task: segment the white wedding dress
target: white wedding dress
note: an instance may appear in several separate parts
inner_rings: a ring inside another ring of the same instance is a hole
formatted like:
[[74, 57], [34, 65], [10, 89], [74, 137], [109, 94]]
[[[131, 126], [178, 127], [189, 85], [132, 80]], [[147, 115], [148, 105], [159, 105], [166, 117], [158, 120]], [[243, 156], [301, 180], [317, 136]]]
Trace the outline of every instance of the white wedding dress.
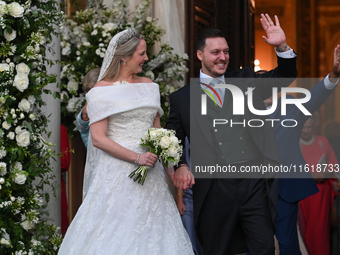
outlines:
[[[94, 147], [90, 138], [84, 179], [84, 200], [68, 229], [58, 254], [67, 255], [77, 254], [82, 255], [129, 255], [133, 254], [148, 255], [181, 255], [193, 254], [190, 240], [184, 228], [174, 200], [167, 185], [163, 167], [158, 161], [154, 168], [150, 168], [144, 185], [139, 184], [128, 177], [131, 172], [136, 169], [136, 165], [132, 163], [118, 159]], [[162, 113], [158, 84], [152, 83], [130, 83], [101, 87], [95, 87], [87, 94], [88, 108], [88, 114], [92, 123], [100, 120], [109, 117], [107, 134], [112, 140], [129, 149], [136, 152], [146, 152], [148, 148], [140, 146], [141, 140], [152, 126], [157, 112]]]

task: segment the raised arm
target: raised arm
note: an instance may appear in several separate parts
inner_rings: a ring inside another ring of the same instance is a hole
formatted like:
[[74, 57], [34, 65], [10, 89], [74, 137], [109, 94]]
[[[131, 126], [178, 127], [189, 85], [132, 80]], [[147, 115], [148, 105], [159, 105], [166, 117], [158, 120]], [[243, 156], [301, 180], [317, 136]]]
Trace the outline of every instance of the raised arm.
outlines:
[[284, 32], [280, 26], [279, 20], [277, 16], [275, 14], [275, 25], [268, 14], [261, 14], [261, 18], [260, 20], [263, 28], [267, 35], [267, 37], [263, 36], [264, 41], [268, 44], [276, 47], [276, 49], [280, 52], [284, 52], [289, 50], [289, 47], [285, 47], [287, 46], [285, 33]]

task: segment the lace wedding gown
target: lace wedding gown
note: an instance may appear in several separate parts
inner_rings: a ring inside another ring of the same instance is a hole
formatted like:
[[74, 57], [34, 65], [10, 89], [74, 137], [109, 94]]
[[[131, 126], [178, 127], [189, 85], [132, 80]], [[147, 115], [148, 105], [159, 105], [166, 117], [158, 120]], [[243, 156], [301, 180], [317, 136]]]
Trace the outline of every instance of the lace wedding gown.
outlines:
[[[87, 159], [84, 180], [84, 200], [68, 229], [58, 254], [67, 255], [77, 254], [82, 255], [135, 254], [148, 255], [160, 254], [183, 255], [193, 254], [190, 240], [184, 228], [174, 200], [167, 185], [163, 167], [158, 161], [154, 168], [150, 168], [144, 185], [138, 184], [127, 176], [136, 168], [135, 164], [121, 160], [93, 147], [91, 139], [89, 140]], [[91, 123], [109, 117], [107, 136], [117, 143], [135, 152], [145, 152], [149, 149], [139, 145], [148, 130], [152, 125], [157, 112], [162, 113], [158, 85], [153, 83], [137, 83], [133, 84], [121, 84], [110, 86], [93, 88], [87, 95], [88, 111]]]

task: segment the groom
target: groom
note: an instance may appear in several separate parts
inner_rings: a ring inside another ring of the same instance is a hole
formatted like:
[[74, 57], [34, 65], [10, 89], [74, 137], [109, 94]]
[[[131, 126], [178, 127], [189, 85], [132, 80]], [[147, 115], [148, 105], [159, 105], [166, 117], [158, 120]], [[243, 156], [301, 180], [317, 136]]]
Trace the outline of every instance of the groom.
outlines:
[[[244, 252], [248, 250], [255, 254], [274, 254], [274, 229], [273, 224], [276, 215], [277, 201], [277, 187], [273, 185], [272, 179], [250, 179], [242, 178], [236, 179], [226, 178], [204, 179], [193, 179], [184, 158], [180, 162], [173, 179], [174, 184], [177, 188], [188, 189], [188, 176], [191, 176], [191, 184], [197, 183], [193, 186], [194, 206], [194, 217], [197, 234], [202, 244], [205, 254], [230, 254]], [[170, 112], [166, 128], [177, 130], [176, 134], [183, 142], [186, 135], [190, 142], [190, 122], [196, 133], [192, 138], [202, 137], [206, 138], [206, 144], [198, 148], [191, 147], [191, 156], [195, 150], [202, 153], [201, 158], [209, 158], [220, 164], [231, 165], [239, 169], [243, 166], [259, 165], [263, 163], [279, 164], [279, 157], [273, 130], [268, 122], [261, 128], [239, 127], [235, 129], [229, 128], [225, 125], [216, 129], [208, 125], [209, 121], [207, 116], [196, 115], [190, 119], [190, 92], [201, 91], [195, 88], [196, 84], [189, 84], [170, 95]], [[278, 67], [271, 71], [257, 76], [251, 68], [246, 68], [225, 74], [229, 61], [229, 47], [224, 36], [219, 30], [211, 29], [203, 31], [198, 37], [196, 42], [197, 56], [201, 62], [200, 81], [218, 79], [218, 83], [226, 84], [225, 78], [233, 77], [244, 78], [252, 78], [250, 84], [238, 86], [244, 93], [249, 86], [253, 87], [253, 104], [256, 109], [264, 109], [263, 100], [271, 95], [273, 85], [260, 78], [279, 78], [296, 77], [296, 54], [287, 45], [285, 35], [279, 24], [279, 19], [275, 16], [276, 24], [274, 24], [268, 14], [261, 14], [261, 23], [267, 35], [264, 39], [266, 43], [275, 47], [278, 58]], [[260, 117], [253, 115], [245, 106], [245, 116], [236, 116], [232, 114], [231, 99], [231, 94], [224, 90], [218, 92], [221, 99], [219, 107], [214, 106], [208, 97], [208, 111], [218, 118], [220, 116], [229, 116], [235, 121], [247, 120], [252, 117], [257, 119]], [[279, 86], [287, 86], [295, 79], [287, 79], [290, 81]], [[202, 87], [211, 94], [210, 87]]]

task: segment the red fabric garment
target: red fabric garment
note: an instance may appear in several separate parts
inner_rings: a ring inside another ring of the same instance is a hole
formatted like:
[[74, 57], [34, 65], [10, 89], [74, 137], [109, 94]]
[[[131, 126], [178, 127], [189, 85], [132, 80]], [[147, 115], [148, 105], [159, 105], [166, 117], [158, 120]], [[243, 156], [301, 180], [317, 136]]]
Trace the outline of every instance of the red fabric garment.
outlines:
[[[300, 212], [303, 214], [299, 218], [299, 224], [304, 230], [302, 234], [307, 249], [310, 255], [330, 255], [330, 229], [331, 211], [333, 204], [335, 193], [333, 186], [333, 182], [337, 180], [335, 179], [325, 179], [325, 181], [317, 184], [319, 192], [305, 199], [300, 202]], [[318, 163], [326, 163], [334, 166], [338, 163], [333, 150], [327, 139], [321, 136], [316, 136], [314, 142], [309, 145], [305, 145], [300, 143], [304, 158], [310, 167], [310, 171], [315, 179], [324, 177], [324, 173], [316, 171]], [[314, 173], [313, 171], [313, 167], [314, 165]], [[324, 160], [322, 157], [323, 154]]]
[[[62, 173], [67, 172], [70, 164], [70, 155], [69, 151], [70, 151], [67, 129], [64, 125], [61, 125], [60, 130], [60, 150], [62, 155], [61, 158], [61, 171]], [[67, 197], [65, 181], [61, 175], [61, 234], [65, 234], [68, 227], [69, 226], [68, 211]]]

